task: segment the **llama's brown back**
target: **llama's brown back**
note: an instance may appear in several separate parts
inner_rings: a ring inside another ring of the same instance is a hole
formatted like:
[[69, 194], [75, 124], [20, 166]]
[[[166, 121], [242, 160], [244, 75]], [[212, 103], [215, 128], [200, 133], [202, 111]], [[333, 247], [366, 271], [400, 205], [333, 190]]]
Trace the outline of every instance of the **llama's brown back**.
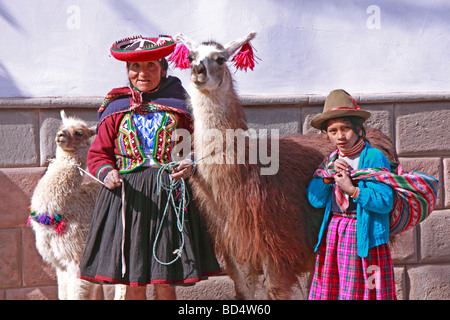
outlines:
[[[333, 148], [324, 134], [303, 135], [296, 134], [280, 138], [279, 143], [279, 171], [274, 175], [261, 175], [261, 164], [255, 165], [244, 164], [234, 165], [216, 165], [213, 185], [210, 185], [200, 177], [192, 177], [192, 185], [200, 207], [210, 213], [206, 215], [213, 235], [219, 237], [221, 244], [236, 258], [237, 262], [248, 262], [257, 267], [267, 257], [271, 257], [272, 267], [286, 274], [295, 276], [312, 269], [314, 258], [313, 249], [316, 243], [318, 233], [323, 217], [323, 209], [315, 209], [309, 203], [306, 192], [307, 187], [320, 163]], [[396, 154], [389, 139], [380, 132], [368, 131], [369, 142], [376, 147], [383, 146], [383, 152], [389, 151], [388, 157], [393, 158]], [[212, 190], [219, 193], [213, 197]], [[268, 150], [272, 150], [269, 142]]]
[[[309, 269], [313, 250], [317, 240], [318, 233], [323, 217], [323, 209], [315, 209], [308, 202], [306, 191], [315, 171], [323, 160], [334, 148], [324, 134], [313, 134], [307, 135], [295, 134], [283, 137], [279, 141], [279, 170], [276, 175], [261, 176], [254, 170], [249, 173], [249, 180], [254, 179], [253, 184], [259, 180], [261, 188], [252, 203], [251, 194], [242, 197], [242, 202], [236, 206], [235, 211], [240, 206], [250, 203], [255, 207], [254, 215], [258, 217], [258, 223], [262, 230], [267, 231], [261, 237], [261, 247], [256, 250], [263, 250], [263, 246], [269, 250], [277, 248], [281, 253], [272, 253], [275, 259], [279, 259], [280, 267], [284, 268], [291, 263], [297, 270], [290, 270], [297, 274]], [[391, 162], [399, 159], [390, 139], [379, 130], [372, 129], [367, 131], [367, 138], [372, 146], [381, 150]], [[294, 259], [290, 262], [289, 254]], [[297, 237], [296, 241], [292, 241], [293, 237]]]
[[371, 146], [381, 150], [388, 160], [392, 162], [399, 162], [399, 158], [393, 143], [391, 139], [384, 133], [377, 129], [368, 129], [366, 136]]

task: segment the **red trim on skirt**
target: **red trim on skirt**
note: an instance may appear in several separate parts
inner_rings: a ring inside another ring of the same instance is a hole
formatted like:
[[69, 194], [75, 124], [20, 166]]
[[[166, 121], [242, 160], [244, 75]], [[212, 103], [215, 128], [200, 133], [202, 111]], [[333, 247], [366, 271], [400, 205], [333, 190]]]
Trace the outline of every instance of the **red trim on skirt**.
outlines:
[[333, 215], [328, 227], [326, 239], [319, 247], [309, 299], [316, 300], [396, 300], [396, 296], [393, 266], [389, 248], [387, 244], [380, 245], [369, 249], [368, 257], [360, 258], [357, 253], [356, 234], [356, 219], [347, 218], [342, 216]]
[[174, 281], [161, 279], [162, 280], [152, 280], [149, 282], [130, 282], [103, 276], [97, 275], [93, 278], [81, 275], [77, 275], [80, 279], [92, 282], [96, 282], [104, 284], [121, 284], [131, 286], [143, 286], [153, 284], [170, 284], [175, 285], [190, 284], [204, 280], [208, 277], [220, 274], [223, 271], [220, 269], [218, 270], [204, 273], [199, 277], [189, 279], [179, 280]]

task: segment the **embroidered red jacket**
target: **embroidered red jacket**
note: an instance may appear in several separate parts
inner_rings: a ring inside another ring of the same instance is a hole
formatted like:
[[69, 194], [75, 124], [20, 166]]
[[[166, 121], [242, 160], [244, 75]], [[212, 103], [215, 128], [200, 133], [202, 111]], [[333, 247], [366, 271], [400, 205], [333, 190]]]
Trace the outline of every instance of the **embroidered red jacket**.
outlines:
[[[88, 170], [102, 182], [110, 170], [116, 169], [123, 173], [132, 171], [144, 164], [146, 160], [132, 117], [133, 113], [163, 112], [163, 118], [160, 125], [155, 134], [152, 159], [159, 167], [174, 160], [173, 152], [176, 144], [180, 142], [178, 132], [180, 128], [188, 130], [189, 134], [193, 132], [192, 122], [187, 110], [160, 104], [154, 101], [166, 102], [179, 107], [180, 95], [170, 98], [164, 97], [164, 93], [171, 92], [167, 88], [181, 87], [181, 83], [175, 82], [165, 86], [157, 95], [153, 94], [152, 101], [137, 101], [132, 96], [132, 90], [128, 88], [121, 88], [111, 91], [107, 96], [104, 103], [100, 109], [100, 121], [98, 125], [97, 135], [88, 153]], [[104, 116], [105, 109], [108, 113]], [[110, 102], [116, 101], [115, 105]]]

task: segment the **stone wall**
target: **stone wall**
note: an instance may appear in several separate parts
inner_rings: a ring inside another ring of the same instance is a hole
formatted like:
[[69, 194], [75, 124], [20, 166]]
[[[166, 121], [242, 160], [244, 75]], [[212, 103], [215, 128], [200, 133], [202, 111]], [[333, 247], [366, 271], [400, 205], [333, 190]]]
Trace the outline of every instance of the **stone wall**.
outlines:
[[[440, 183], [438, 200], [435, 212], [423, 223], [399, 236], [393, 247], [392, 254], [394, 259], [398, 298], [403, 300], [450, 299], [450, 243], [448, 239], [450, 228], [450, 130], [450, 93], [403, 94], [379, 94], [354, 96], [362, 108], [371, 111], [373, 115], [367, 125], [379, 129], [392, 138], [405, 169], [421, 171], [438, 178]], [[0, 189], [2, 196], [0, 200], [0, 299], [12, 300], [19, 299], [57, 299], [55, 274], [51, 267], [45, 264], [36, 250], [34, 234], [26, 225], [30, 197], [37, 182], [45, 172], [48, 160], [53, 158], [55, 148], [54, 137], [60, 123], [59, 110], [64, 108], [69, 115], [77, 115], [94, 125], [96, 121], [96, 109], [102, 98], [2, 98], [0, 102]], [[241, 96], [248, 118], [249, 126], [255, 128], [279, 129], [281, 134], [316, 132], [309, 125], [310, 118], [321, 111], [326, 96], [320, 95], [300, 95], [296, 96]], [[218, 276], [190, 288], [179, 288], [178, 293], [179, 299], [233, 299], [232, 284], [228, 276]], [[304, 295], [296, 292], [296, 298], [303, 299]], [[110, 294], [105, 289], [105, 297], [110, 298]], [[152, 297], [152, 288], [147, 294]]]

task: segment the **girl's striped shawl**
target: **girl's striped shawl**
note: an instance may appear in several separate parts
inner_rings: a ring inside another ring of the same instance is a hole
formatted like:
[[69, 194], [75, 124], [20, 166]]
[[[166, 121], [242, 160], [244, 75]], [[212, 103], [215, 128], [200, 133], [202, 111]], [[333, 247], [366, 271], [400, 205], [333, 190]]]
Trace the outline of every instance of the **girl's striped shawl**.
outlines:
[[[385, 168], [370, 168], [351, 171], [350, 175], [353, 180], [361, 180], [381, 182], [391, 186], [394, 190], [396, 195], [394, 205], [390, 215], [390, 235], [395, 235], [405, 231], [415, 226], [429, 216], [435, 207], [439, 184], [437, 179], [423, 173], [415, 171], [405, 173], [400, 164], [391, 162], [392, 171]], [[327, 161], [315, 172], [314, 176], [322, 178], [331, 178], [337, 173], [333, 168], [333, 164], [338, 156], [337, 150], [330, 154]]]

